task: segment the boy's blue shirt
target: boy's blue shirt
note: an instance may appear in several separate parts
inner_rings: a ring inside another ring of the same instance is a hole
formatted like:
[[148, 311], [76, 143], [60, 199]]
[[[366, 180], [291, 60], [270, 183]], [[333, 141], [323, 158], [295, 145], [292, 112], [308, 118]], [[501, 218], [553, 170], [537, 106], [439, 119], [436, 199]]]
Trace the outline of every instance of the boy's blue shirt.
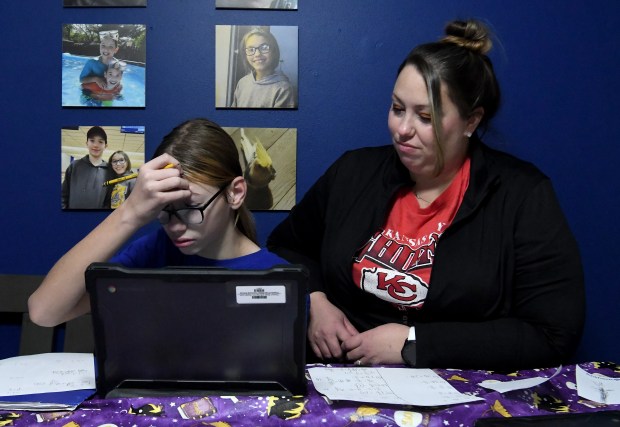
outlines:
[[197, 255], [186, 255], [173, 245], [163, 229], [159, 229], [139, 238], [115, 255], [109, 262], [119, 263], [126, 267], [133, 268], [160, 268], [170, 266], [205, 266], [235, 269], [265, 269], [280, 264], [289, 264], [289, 262], [263, 248], [259, 251], [252, 254], [225, 260], [208, 259]]
[[100, 61], [98, 57], [87, 61], [82, 70], [80, 76], [80, 80], [86, 77], [94, 76], [98, 76], [103, 77], [107, 69], [107, 65]]

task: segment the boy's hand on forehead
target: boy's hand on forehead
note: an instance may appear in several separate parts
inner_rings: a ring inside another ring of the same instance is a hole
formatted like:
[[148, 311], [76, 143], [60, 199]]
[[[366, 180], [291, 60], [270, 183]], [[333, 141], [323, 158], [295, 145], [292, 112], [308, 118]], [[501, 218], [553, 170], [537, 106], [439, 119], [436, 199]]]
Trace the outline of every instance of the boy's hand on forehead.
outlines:
[[178, 161], [168, 154], [164, 154], [140, 166], [138, 177], [135, 186], [127, 200], [124, 204], [139, 223], [145, 224], [155, 219], [161, 210], [166, 206], [176, 201], [190, 198], [189, 182], [183, 178], [181, 166]]

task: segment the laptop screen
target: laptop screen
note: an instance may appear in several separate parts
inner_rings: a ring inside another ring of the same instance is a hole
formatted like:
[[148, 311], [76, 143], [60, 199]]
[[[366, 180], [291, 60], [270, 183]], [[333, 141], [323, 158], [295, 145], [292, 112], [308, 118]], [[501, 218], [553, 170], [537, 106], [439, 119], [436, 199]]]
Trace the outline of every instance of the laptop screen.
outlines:
[[98, 372], [97, 381], [98, 394], [108, 396], [195, 393], [222, 394], [294, 395], [305, 394], [305, 350], [307, 319], [307, 271], [300, 265], [283, 265], [264, 270], [231, 270], [199, 267], [154, 269], [128, 269], [115, 264], [95, 263], [86, 270], [86, 287], [90, 295]]

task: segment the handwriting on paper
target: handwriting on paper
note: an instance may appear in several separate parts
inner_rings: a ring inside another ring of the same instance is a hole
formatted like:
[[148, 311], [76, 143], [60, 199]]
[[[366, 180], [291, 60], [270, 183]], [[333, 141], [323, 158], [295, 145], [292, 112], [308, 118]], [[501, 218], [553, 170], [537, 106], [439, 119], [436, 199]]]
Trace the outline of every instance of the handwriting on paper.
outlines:
[[460, 393], [447, 382], [430, 369], [394, 368], [381, 368], [361, 367], [357, 368], [337, 367], [316, 367], [308, 369], [316, 390], [333, 400], [345, 400], [378, 403], [405, 404], [421, 406], [430, 406], [447, 405], [481, 400], [480, 398]]
[[620, 378], [616, 377], [608, 377], [601, 374], [594, 374], [587, 372], [577, 364], [576, 369], [576, 378], [578, 395], [586, 399], [605, 404], [620, 404]]
[[11, 396], [29, 394], [45, 393], [95, 388], [94, 358], [92, 353], [46, 353], [33, 355], [16, 357], [0, 360], [0, 396]]

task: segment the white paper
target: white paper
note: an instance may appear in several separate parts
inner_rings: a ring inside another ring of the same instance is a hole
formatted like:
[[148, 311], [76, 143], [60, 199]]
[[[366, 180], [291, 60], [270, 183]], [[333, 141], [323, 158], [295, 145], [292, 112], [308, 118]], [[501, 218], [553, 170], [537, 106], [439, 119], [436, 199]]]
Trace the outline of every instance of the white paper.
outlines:
[[576, 365], [576, 379], [578, 395], [586, 399], [596, 402], [606, 404], [620, 404], [620, 378], [615, 378], [609, 377], [599, 374], [592, 374], [585, 371], [578, 365]]
[[507, 381], [487, 380], [481, 382], [477, 385], [503, 393], [516, 390], [534, 387], [543, 383], [558, 375], [561, 371], [561, 365], [551, 377], [538, 377]]
[[460, 393], [446, 381], [430, 369], [399, 368], [345, 367], [316, 367], [308, 369], [316, 390], [332, 400], [345, 400], [378, 403], [403, 404], [421, 406], [438, 406], [470, 402], [482, 400], [481, 398]]
[[16, 357], [0, 360], [0, 396], [10, 396], [87, 389], [95, 389], [94, 357], [92, 353], [44, 353], [33, 355]]

